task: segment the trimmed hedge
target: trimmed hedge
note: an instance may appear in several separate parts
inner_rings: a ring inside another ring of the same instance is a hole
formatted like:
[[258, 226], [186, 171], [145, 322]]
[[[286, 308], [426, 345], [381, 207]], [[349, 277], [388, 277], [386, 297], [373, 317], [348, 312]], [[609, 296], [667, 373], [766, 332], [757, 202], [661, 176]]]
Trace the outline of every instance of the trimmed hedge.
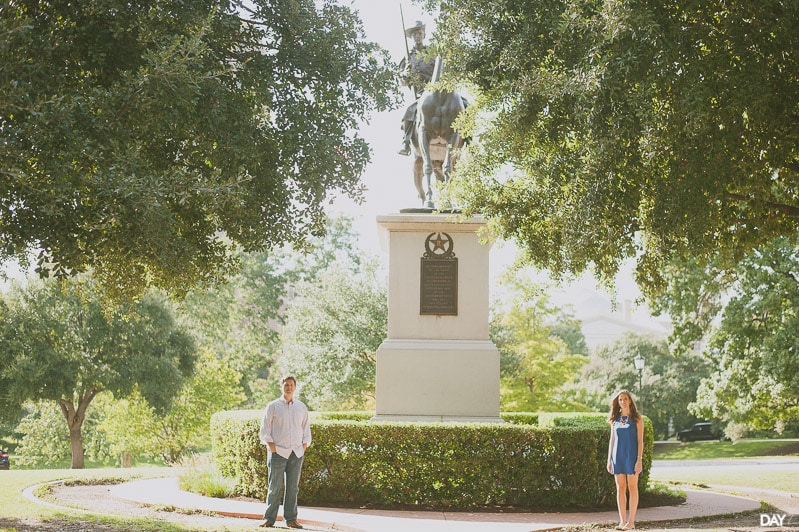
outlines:
[[[327, 419], [332, 414], [315, 412], [312, 418], [313, 442], [304, 460], [300, 500], [303, 505], [333, 505], [387, 507], [415, 506], [440, 509], [456, 508], [461, 510], [493, 507], [513, 507], [523, 509], [592, 508], [615, 505], [615, 483], [606, 469], [609, 428], [602, 415], [538, 414], [537, 419], [548, 427], [534, 426], [526, 422], [534, 418], [535, 414], [503, 414], [506, 424], [460, 423], [373, 423], [362, 420], [367, 413], [354, 413], [355, 420]], [[211, 421], [215, 460], [220, 471], [236, 480], [239, 493], [263, 499], [267, 486], [266, 448], [258, 440], [261, 411], [218, 412]], [[646, 486], [653, 445], [651, 421], [645, 419], [645, 473], [639, 481], [642, 490]], [[347, 413], [336, 413], [335, 417], [347, 417]]]

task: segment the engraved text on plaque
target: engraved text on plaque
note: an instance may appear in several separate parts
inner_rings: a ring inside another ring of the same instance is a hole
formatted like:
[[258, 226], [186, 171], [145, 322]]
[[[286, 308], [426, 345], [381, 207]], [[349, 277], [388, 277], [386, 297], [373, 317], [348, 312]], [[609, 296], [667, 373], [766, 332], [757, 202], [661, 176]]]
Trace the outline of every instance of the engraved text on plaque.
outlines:
[[430, 233], [425, 242], [425, 252], [421, 260], [420, 303], [420, 315], [458, 315], [458, 261], [453, 252], [454, 242], [448, 233]]

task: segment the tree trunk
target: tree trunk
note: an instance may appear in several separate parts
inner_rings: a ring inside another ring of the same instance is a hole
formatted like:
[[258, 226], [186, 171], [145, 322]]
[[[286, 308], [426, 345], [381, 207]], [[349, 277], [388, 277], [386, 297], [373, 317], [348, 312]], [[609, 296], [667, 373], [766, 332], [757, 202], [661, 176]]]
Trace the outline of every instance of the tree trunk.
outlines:
[[93, 389], [86, 391], [86, 395], [79, 397], [78, 408], [76, 409], [71, 401], [62, 398], [59, 402], [62, 412], [67, 422], [70, 434], [71, 454], [72, 458], [71, 465], [71, 469], [83, 469], [85, 465], [84, 458], [84, 451], [82, 437], [82, 424], [85, 418], [86, 409], [96, 394], [97, 392]]

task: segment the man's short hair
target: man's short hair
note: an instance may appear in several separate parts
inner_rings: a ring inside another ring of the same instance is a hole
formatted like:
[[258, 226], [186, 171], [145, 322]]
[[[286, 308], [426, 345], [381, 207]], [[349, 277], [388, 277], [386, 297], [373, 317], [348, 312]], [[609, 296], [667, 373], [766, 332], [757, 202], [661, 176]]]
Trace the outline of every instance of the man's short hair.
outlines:
[[296, 387], [297, 382], [296, 378], [292, 375], [287, 375], [283, 377], [282, 377], [280, 381], [280, 384], [283, 385], [286, 381], [291, 380], [294, 382], [294, 383]]

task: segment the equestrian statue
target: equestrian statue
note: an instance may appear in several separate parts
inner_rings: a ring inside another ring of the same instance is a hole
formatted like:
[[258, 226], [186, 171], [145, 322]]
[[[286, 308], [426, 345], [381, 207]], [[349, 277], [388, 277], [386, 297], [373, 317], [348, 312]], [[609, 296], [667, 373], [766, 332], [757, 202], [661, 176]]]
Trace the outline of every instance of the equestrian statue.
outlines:
[[403, 142], [398, 154], [403, 155], [410, 155], [413, 146], [414, 160], [414, 182], [420, 198], [426, 208], [435, 209], [433, 198], [433, 174], [439, 182], [447, 182], [451, 176], [458, 150], [464, 146], [464, 140], [453, 128], [453, 124], [458, 115], [469, 104], [458, 92], [425, 89], [420, 96], [418, 87], [423, 87], [430, 83], [435, 83], [441, 78], [442, 62], [440, 57], [434, 60], [427, 58], [424, 53], [427, 47], [423, 43], [425, 35], [425, 26], [421, 21], [417, 21], [415, 26], [405, 29], [405, 38], [412, 38], [415, 44], [412, 50], [408, 49], [406, 39], [406, 56], [400, 64], [402, 84], [413, 88], [415, 100], [407, 109], [403, 118]]

